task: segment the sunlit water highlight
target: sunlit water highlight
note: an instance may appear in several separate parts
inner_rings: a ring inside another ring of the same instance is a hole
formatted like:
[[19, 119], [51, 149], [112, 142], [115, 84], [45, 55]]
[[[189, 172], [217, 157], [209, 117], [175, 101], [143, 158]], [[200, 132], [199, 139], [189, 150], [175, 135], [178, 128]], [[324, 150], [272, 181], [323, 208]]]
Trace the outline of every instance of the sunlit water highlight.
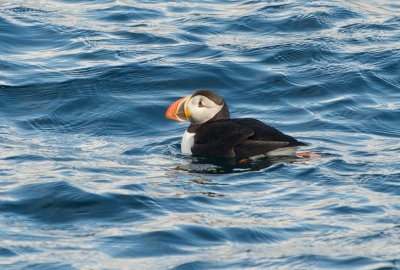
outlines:
[[[58, 0], [37, 1], [11, 0], [0, 4], [0, 267], [6, 269], [359, 269], [396, 269], [400, 267], [400, 6], [396, 1], [238, 1], [164, 1], [103, 0], [98, 1]], [[195, 159], [180, 154], [180, 139], [187, 125], [164, 120], [164, 111], [171, 102], [200, 88], [217, 90], [228, 101], [233, 117], [253, 117], [268, 123], [310, 145], [302, 150], [323, 153], [320, 159], [283, 158], [259, 160], [244, 164], [217, 163], [211, 160]]]

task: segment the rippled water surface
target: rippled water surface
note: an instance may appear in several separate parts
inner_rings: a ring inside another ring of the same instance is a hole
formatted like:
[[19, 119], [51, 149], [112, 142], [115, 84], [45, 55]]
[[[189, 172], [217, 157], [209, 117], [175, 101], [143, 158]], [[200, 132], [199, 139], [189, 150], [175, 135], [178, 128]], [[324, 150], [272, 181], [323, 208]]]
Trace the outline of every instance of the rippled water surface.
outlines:
[[[400, 262], [400, 2], [392, 0], [318, 1], [227, 1], [43, 0], [39, 1], [11, 0], [0, 3], [0, 269], [399, 269]], [[255, 117], [309, 144], [302, 150], [322, 153], [322, 158], [263, 159], [243, 164], [216, 163], [209, 160], [195, 159], [180, 154], [180, 140], [187, 124], [169, 121], [164, 118], [165, 109], [175, 100], [201, 88], [213, 89], [224, 96], [234, 117]]]

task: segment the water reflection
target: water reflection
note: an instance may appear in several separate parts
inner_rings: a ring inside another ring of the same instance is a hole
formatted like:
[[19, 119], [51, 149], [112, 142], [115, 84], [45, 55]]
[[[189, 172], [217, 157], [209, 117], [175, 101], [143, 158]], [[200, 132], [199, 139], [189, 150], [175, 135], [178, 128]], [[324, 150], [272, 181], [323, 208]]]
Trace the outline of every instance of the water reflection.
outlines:
[[193, 157], [190, 163], [186, 165], [179, 165], [174, 168], [175, 170], [184, 171], [192, 173], [217, 174], [222, 174], [239, 173], [249, 171], [260, 171], [268, 168], [277, 164], [293, 163], [300, 160], [300, 158], [294, 157], [277, 157], [271, 158], [265, 157], [254, 160], [248, 159], [222, 158], [211, 158]]

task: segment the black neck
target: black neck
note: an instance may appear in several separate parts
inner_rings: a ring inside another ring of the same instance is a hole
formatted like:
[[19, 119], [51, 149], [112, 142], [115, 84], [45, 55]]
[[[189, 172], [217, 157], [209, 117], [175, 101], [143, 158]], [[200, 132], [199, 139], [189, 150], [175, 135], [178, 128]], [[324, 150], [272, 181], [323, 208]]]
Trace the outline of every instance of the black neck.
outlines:
[[211, 119], [207, 121], [214, 121], [224, 119], [229, 119], [230, 117], [230, 115], [228, 107], [225, 102], [223, 106], [221, 109], [212, 119]]

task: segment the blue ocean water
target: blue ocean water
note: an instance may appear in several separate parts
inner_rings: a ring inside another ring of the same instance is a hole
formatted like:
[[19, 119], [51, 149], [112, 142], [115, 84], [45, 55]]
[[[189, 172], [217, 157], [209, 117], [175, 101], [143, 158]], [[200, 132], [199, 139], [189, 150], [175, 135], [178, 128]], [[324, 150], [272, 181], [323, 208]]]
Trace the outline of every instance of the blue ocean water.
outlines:
[[[317, 1], [293, 0], [243, 1], [220, 1], [52, 0], [40, 1], [11, 0], [0, 3], [0, 269], [400, 269], [400, 3], [393, 0]], [[172, 102], [200, 88], [212, 89], [224, 96], [234, 117], [255, 117], [309, 144], [302, 150], [321, 153], [323, 157], [312, 159], [288, 158], [257, 160], [249, 164], [222, 164], [180, 155], [180, 140], [187, 124], [165, 120], [164, 112]]]

